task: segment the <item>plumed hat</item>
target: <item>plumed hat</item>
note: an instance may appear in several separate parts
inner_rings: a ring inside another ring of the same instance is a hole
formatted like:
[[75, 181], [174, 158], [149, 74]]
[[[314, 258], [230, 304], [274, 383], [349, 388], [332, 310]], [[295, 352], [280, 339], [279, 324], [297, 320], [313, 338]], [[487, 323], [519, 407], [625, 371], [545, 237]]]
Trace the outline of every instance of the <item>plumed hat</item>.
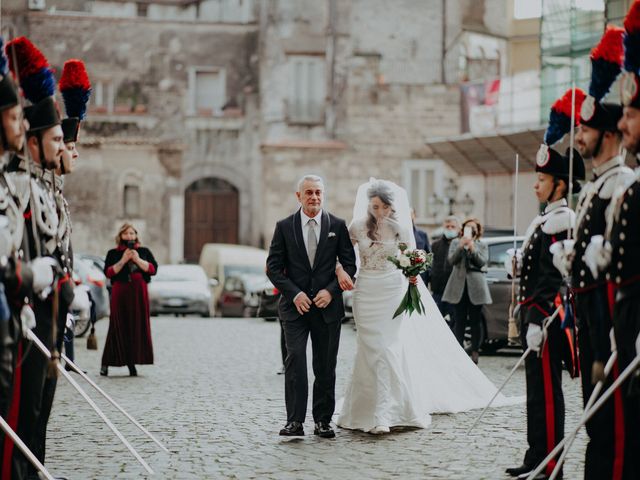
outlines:
[[621, 99], [623, 105], [640, 109], [640, 79], [638, 75], [640, 68], [640, 0], [635, 0], [627, 14], [624, 22], [625, 32], [623, 41], [624, 49], [624, 68], [625, 72], [621, 84]]
[[4, 51], [4, 40], [0, 36], [0, 111], [16, 106], [19, 102], [19, 91], [9, 71], [8, 64], [8, 60]]
[[[36, 132], [45, 130], [61, 123], [59, 110], [54, 97], [55, 89], [55, 78], [46, 58], [26, 37], [18, 37], [7, 44], [7, 55], [9, 59], [9, 66], [11, 70], [18, 79], [25, 96], [31, 105], [25, 108], [25, 115], [30, 124], [29, 132]], [[14, 65], [14, 54], [17, 65]]]
[[59, 86], [64, 102], [67, 118], [62, 120], [62, 125], [65, 143], [77, 141], [81, 121], [86, 117], [87, 104], [91, 94], [91, 86], [87, 72], [84, 64], [81, 60], [75, 59], [69, 59], [64, 65], [60, 81]]
[[624, 29], [618, 27], [608, 26], [598, 45], [592, 49], [590, 56], [592, 69], [589, 93], [582, 105], [580, 113], [580, 124], [602, 131], [617, 131], [617, 124], [622, 115], [622, 106], [609, 102], [603, 102], [604, 97], [608, 94], [612, 85], [622, 70], [624, 55], [623, 41]]

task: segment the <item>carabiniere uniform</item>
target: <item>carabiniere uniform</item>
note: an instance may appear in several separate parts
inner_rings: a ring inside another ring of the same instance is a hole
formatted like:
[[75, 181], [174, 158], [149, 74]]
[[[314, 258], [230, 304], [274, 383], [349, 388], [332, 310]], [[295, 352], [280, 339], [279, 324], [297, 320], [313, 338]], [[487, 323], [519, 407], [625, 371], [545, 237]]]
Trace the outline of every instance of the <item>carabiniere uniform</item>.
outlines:
[[[563, 360], [575, 358], [561, 323], [561, 318], [559, 314], [554, 321], [548, 325], [546, 340], [538, 356], [533, 352], [525, 358], [527, 394], [527, 439], [529, 447], [525, 455], [524, 464], [532, 468], [539, 464], [564, 436], [565, 406], [561, 383]], [[565, 198], [546, 205], [543, 212], [534, 219], [527, 231], [522, 250], [523, 259], [520, 280], [519, 298], [521, 323], [520, 328], [522, 345], [527, 346], [526, 335], [529, 324], [536, 324], [542, 327], [546, 318], [552, 315], [562, 301], [563, 276], [553, 264], [553, 258], [549, 250], [552, 244], [566, 240], [575, 220], [574, 212], [569, 208]], [[546, 158], [537, 160], [536, 171], [568, 179], [568, 157], [544, 146]], [[582, 164], [582, 158], [575, 151], [574, 164]], [[547, 467], [548, 476], [555, 466], [555, 461], [551, 461]], [[576, 177], [580, 178], [580, 169], [575, 167]]]
[[[576, 304], [576, 316], [578, 328], [578, 340], [584, 405], [589, 400], [594, 388], [592, 381], [592, 367], [595, 361], [605, 365], [611, 353], [609, 333], [612, 327], [608, 287], [603, 275], [595, 279], [585, 260], [585, 251], [594, 235], [604, 235], [606, 228], [606, 212], [617, 185], [626, 185], [634, 172], [625, 165], [622, 156], [616, 156], [593, 169], [594, 179], [585, 185], [578, 200], [574, 250], [571, 267], [572, 287]], [[613, 398], [586, 424], [589, 437], [586, 454], [585, 479], [609, 478], [614, 470], [614, 460], [616, 456], [616, 446], [623, 434], [621, 401]], [[601, 130], [617, 131], [617, 122], [622, 114], [622, 107], [612, 104], [596, 104], [597, 108], [594, 114], [588, 116], [582, 115], [582, 124]]]
[[[613, 305], [613, 325], [618, 356], [619, 371], [623, 371], [636, 357], [635, 342], [640, 330], [640, 169], [636, 169], [634, 176], [625, 184], [619, 184], [614, 192], [607, 218], [607, 235], [610, 245], [610, 261], [606, 270], [609, 298]], [[624, 414], [624, 456], [623, 479], [640, 478], [640, 394], [640, 379], [637, 371], [633, 378], [622, 385], [621, 391]], [[628, 72], [623, 75], [621, 97], [624, 107], [640, 110], [640, 78], [637, 74]]]

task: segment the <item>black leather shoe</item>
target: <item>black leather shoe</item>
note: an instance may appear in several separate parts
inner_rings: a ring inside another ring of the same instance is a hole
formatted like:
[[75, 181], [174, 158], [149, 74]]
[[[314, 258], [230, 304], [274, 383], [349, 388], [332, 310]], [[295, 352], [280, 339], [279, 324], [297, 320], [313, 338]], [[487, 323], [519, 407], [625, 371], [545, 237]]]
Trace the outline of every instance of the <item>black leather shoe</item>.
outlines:
[[328, 422], [317, 422], [315, 425], [314, 434], [319, 436], [322, 438], [335, 438], [335, 433]]
[[295, 422], [288, 422], [285, 427], [280, 430], [279, 435], [284, 436], [304, 436], [304, 432], [303, 425], [299, 422], [293, 421]]
[[101, 366], [100, 373], [101, 376], [108, 376], [108, 366], [103, 366], [105, 365]]
[[130, 365], [129, 367], [128, 365], [129, 371], [129, 375], [132, 376], [137, 376], [137, 371], [135, 365]]
[[[546, 480], [549, 478], [546, 474], [541, 472], [534, 477], [533, 476], [533, 480]], [[530, 472], [526, 472], [517, 477], [518, 480], [524, 480], [528, 479]], [[560, 475], [559, 479], [563, 478]]]
[[523, 464], [522, 466], [516, 467], [506, 469], [506, 473], [509, 475], [513, 477], [517, 477], [521, 475], [526, 473], [530, 473], [533, 469], [533, 467]]

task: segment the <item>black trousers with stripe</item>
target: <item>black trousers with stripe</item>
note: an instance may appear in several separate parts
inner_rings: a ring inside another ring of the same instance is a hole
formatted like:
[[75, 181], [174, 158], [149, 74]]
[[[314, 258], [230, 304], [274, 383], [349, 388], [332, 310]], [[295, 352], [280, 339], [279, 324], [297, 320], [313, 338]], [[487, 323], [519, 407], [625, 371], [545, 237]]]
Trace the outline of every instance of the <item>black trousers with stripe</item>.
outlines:
[[[625, 434], [624, 439], [624, 463], [622, 467], [622, 479], [640, 479], [640, 371], [636, 371], [635, 375], [621, 386], [621, 392], [624, 415]], [[619, 368], [621, 372], [636, 358], [635, 341], [640, 331], [640, 289], [635, 288], [634, 292], [617, 301], [614, 308], [613, 321], [618, 354]]]
[[[528, 449], [525, 455], [524, 464], [533, 467], [537, 466], [562, 439], [564, 435], [565, 407], [561, 383], [562, 377], [562, 332], [558, 318], [549, 326], [547, 340], [539, 354], [533, 352], [528, 355], [525, 361], [527, 401], [527, 435]], [[547, 467], [547, 474], [551, 473], [556, 462], [552, 461]], [[526, 336], [526, 328], [522, 328], [522, 337]], [[523, 337], [523, 346], [527, 340]]]

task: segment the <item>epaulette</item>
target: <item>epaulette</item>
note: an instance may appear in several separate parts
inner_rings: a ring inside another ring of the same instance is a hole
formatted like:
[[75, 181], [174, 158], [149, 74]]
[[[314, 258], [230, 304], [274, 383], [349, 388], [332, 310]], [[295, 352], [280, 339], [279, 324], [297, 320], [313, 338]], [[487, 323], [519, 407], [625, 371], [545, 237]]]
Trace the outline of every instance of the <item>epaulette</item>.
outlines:
[[550, 235], [554, 235], [562, 232], [567, 231], [575, 226], [575, 212], [568, 207], [564, 206], [556, 209], [549, 213], [544, 223], [541, 228], [544, 233]]
[[[614, 169], [612, 169], [613, 171], [604, 181], [598, 192], [598, 197], [602, 199], [611, 199], [617, 186], [626, 186], [635, 179], [634, 171], [630, 168], [624, 165]], [[607, 171], [603, 176], [607, 174]]]

